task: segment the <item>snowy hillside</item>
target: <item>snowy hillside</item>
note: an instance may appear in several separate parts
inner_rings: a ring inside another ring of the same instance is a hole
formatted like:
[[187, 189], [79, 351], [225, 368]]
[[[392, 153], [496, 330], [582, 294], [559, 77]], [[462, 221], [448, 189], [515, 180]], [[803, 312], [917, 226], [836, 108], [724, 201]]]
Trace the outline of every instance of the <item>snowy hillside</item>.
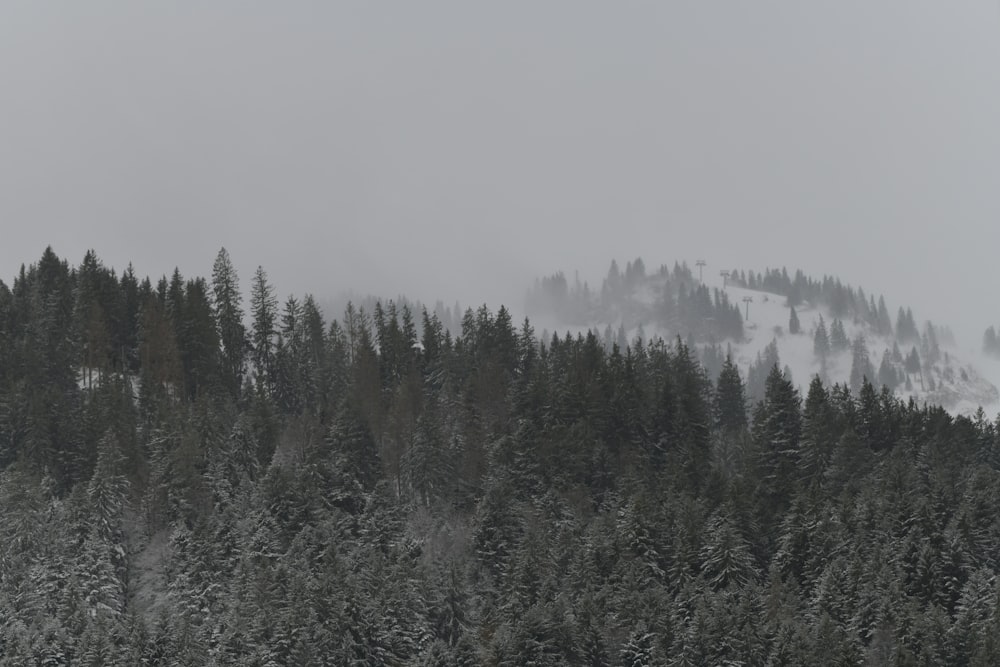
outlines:
[[[824, 368], [814, 352], [814, 337], [822, 316], [827, 328], [834, 319], [829, 310], [804, 303], [796, 310], [803, 331], [795, 336], [788, 332], [790, 312], [784, 296], [736, 287], [728, 286], [724, 289], [731, 302], [743, 303], [743, 297], [750, 297], [749, 316], [745, 323], [745, 342], [731, 344], [734, 358], [744, 372], [759, 358], [765, 357], [765, 349], [772, 341], [776, 342], [782, 367], [788, 367], [796, 384], [804, 391], [813, 375], [820, 374], [828, 384], [836, 383], [849, 384], [853, 357], [851, 349], [830, 353]], [[965, 359], [955, 351], [942, 346], [941, 358], [920, 372], [907, 374], [903, 363], [894, 363], [895, 369], [906, 377], [894, 391], [906, 400], [911, 396], [919, 403], [927, 402], [940, 405], [956, 413], [971, 414], [981, 405], [988, 414], [994, 414], [1000, 406], [1000, 391], [980, 370], [985, 359]], [[864, 323], [847, 320], [843, 322], [849, 341], [863, 335], [876, 375], [884, 356], [888, 353], [891, 358], [895, 340], [891, 337], [880, 336]], [[905, 356], [909, 348], [899, 350]]]
[[[1000, 362], [976, 351], [956, 349], [947, 330], [928, 323], [918, 326], [909, 308], [899, 313], [909, 317], [905, 332], [898, 321], [894, 328], [885, 303], [829, 278], [814, 282], [797, 273], [793, 281], [784, 270], [749, 276], [734, 271], [738, 285], [713, 271], [702, 279], [685, 264], [647, 274], [639, 259], [620, 272], [614, 263], [600, 290], [593, 290], [584, 282], [570, 286], [561, 273], [539, 281], [529, 293], [528, 310], [538, 331], [577, 332], [594, 330], [607, 346], [656, 337], [670, 339], [679, 336], [696, 350], [713, 380], [729, 351], [745, 376], [751, 400], [762, 396], [763, 379], [776, 360], [803, 392], [817, 373], [828, 386], [838, 382], [858, 390], [862, 375], [879, 388], [885, 384], [903, 399], [939, 405], [957, 414], [972, 414], [981, 406], [991, 416], [1000, 409]], [[828, 341], [835, 324], [840, 331], [826, 353], [817, 352], [816, 334], [822, 323]], [[796, 294], [799, 333], [790, 331], [791, 309], [788, 294]]]

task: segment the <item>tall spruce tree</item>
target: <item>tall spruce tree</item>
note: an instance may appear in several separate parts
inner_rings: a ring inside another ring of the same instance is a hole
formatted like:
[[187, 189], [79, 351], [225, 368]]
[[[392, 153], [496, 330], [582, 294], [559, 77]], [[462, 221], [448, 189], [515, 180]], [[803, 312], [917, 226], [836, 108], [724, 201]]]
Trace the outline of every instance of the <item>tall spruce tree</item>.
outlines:
[[221, 369], [224, 387], [234, 397], [239, 394], [242, 384], [247, 346], [247, 337], [243, 320], [242, 299], [237, 272], [226, 249], [222, 247], [216, 257], [212, 273], [213, 305], [219, 340], [222, 347]]
[[896, 368], [891, 359], [891, 351], [886, 350], [883, 356], [878, 372], [878, 383], [883, 386], [887, 387], [891, 390], [895, 390], [899, 383], [899, 379], [897, 375]]
[[813, 347], [815, 356], [824, 364], [830, 352], [831, 345], [828, 333], [822, 315], [820, 315], [819, 322], [814, 337], [814, 343]]
[[864, 336], [858, 335], [855, 339], [852, 345], [852, 363], [849, 382], [852, 392], [856, 394], [861, 390], [863, 382], [866, 378], [870, 381], [877, 380], [875, 373], [874, 367], [870, 359], [868, 348]]
[[709, 434], [711, 419], [711, 385], [702, 368], [691, 354], [690, 350], [678, 337], [671, 365], [674, 377], [675, 409], [673, 424], [673, 431], [677, 438], [677, 444], [681, 447], [687, 475], [695, 488], [699, 488], [707, 474]]
[[834, 413], [829, 401], [829, 395], [818, 375], [814, 377], [810, 384], [803, 411], [803, 422], [799, 464], [800, 480], [807, 489], [822, 484], [823, 475], [830, 463], [836, 438], [835, 432]]
[[793, 305], [790, 309], [789, 329], [789, 333], [795, 335], [799, 334], [801, 331], [801, 325], [795, 309]]
[[736, 433], [746, 428], [747, 424], [747, 412], [745, 388], [738, 368], [732, 359], [731, 353], [727, 353], [723, 366], [718, 378], [715, 395], [714, 406], [715, 426], [725, 433]]
[[180, 333], [177, 340], [184, 374], [188, 397], [192, 399], [217, 391], [221, 380], [225, 388], [226, 374], [221, 364], [218, 333], [208, 293], [208, 288], [203, 278], [196, 278], [187, 281], [185, 285], [179, 323]]
[[835, 318], [831, 327], [830, 340], [832, 350], [839, 353], [847, 350], [850, 346], [850, 342], [848, 339], [843, 323], [839, 318]]
[[277, 299], [274, 294], [273, 287], [269, 284], [266, 272], [259, 265], [253, 278], [251, 295], [252, 334], [251, 338], [252, 354], [257, 389], [267, 395], [273, 394], [275, 378], [275, 342], [277, 314]]
[[798, 465], [801, 428], [800, 398], [798, 392], [775, 364], [766, 379], [764, 399], [755, 414], [754, 435], [761, 458], [762, 484], [769, 506], [773, 508], [785, 507], [789, 501], [792, 485]]
[[891, 336], [893, 332], [891, 318], [883, 296], [880, 296], [878, 303], [877, 317], [879, 334], [885, 336]]

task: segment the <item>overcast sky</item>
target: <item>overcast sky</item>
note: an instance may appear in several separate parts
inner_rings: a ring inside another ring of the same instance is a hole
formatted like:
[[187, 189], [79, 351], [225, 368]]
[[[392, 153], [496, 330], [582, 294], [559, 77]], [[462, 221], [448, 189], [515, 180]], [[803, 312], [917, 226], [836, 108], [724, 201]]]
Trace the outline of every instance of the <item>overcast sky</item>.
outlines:
[[710, 269], [783, 265], [824, 273], [885, 293], [891, 307], [909, 301], [922, 313], [974, 332], [1000, 319], [1000, 13], [997, 1], [927, 1], [573, 2], [349, 2], [4, 3], [0, 11], [0, 275], [8, 284], [21, 262], [35, 261], [47, 244], [76, 264], [91, 246], [109, 266], [134, 262], [140, 274], [209, 274], [217, 248], [227, 246], [245, 282], [261, 263], [281, 291], [327, 295], [348, 289], [477, 303], [519, 302], [524, 287], [538, 274], [577, 269], [598, 282], [611, 258], [643, 257], [648, 265], [705, 258]]

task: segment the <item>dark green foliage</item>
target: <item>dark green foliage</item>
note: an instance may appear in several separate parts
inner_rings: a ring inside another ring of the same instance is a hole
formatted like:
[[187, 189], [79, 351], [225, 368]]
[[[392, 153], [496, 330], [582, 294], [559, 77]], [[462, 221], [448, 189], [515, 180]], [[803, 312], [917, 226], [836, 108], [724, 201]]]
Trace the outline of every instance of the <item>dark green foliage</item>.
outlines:
[[715, 425], [720, 431], [730, 434], [737, 434], [748, 425], [746, 398], [744, 385], [738, 369], [732, 360], [731, 355], [727, 355], [716, 386], [714, 405]]
[[764, 397], [766, 386], [766, 380], [772, 369], [776, 366], [780, 366], [780, 359], [776, 340], [772, 340], [764, 349], [762, 353], [758, 353], [756, 360], [749, 366], [747, 376], [747, 394], [752, 405], [761, 401]]
[[784, 508], [789, 501], [799, 462], [799, 450], [802, 427], [799, 395], [789, 379], [782, 374], [778, 367], [774, 366], [767, 378], [765, 396], [755, 412], [753, 430], [761, 460], [761, 490], [768, 503], [777, 508]]
[[270, 395], [274, 392], [275, 374], [275, 337], [277, 333], [277, 300], [263, 268], [258, 266], [252, 282], [251, 299], [252, 331], [250, 345], [252, 352], [254, 375], [258, 391]]
[[802, 434], [799, 457], [799, 478], [803, 487], [808, 488], [821, 484], [832, 460], [835, 443], [835, 434], [838, 429], [836, 409], [830, 404], [829, 395], [820, 378], [816, 375], [811, 381], [804, 406]]
[[714, 517], [708, 524], [704, 547], [701, 554], [702, 566], [702, 574], [709, 585], [716, 589], [730, 587], [740, 588], [744, 587], [757, 576], [755, 564], [750, 545], [730, 519], [724, 515]]
[[[130, 270], [119, 280], [90, 252], [76, 271], [48, 249], [39, 264], [21, 270], [11, 289], [0, 287], [0, 664], [438, 665], [997, 664], [1000, 626], [1000, 448], [997, 425], [981, 411], [970, 418], [901, 402], [877, 381], [924, 381], [944, 330], [932, 327], [883, 358], [876, 379], [859, 341], [857, 388], [811, 381], [803, 404], [771, 344], [749, 370], [746, 385], [723, 346], [647, 340], [621, 345], [614, 334], [560, 334], [541, 345], [528, 322], [515, 329], [508, 311], [467, 310], [458, 335], [455, 318], [387, 302], [348, 311], [328, 325], [312, 297], [289, 298], [278, 321], [268, 323], [274, 305], [262, 270], [255, 278], [252, 349], [222, 322], [239, 304], [223, 287], [225, 261], [211, 287], [201, 278], [138, 282]], [[855, 317], [888, 336], [884, 303], [863, 292], [778, 271], [731, 278], [787, 294], [791, 306], [825, 301], [840, 317]], [[668, 271], [677, 288], [663, 316], [697, 319], [728, 306], [695, 282], [688, 267]], [[611, 270], [602, 293], [640, 290], [650, 278], [641, 262]], [[714, 387], [698, 356], [717, 364]], [[903, 313], [895, 334], [905, 340], [910, 318]]]
[[243, 320], [242, 295], [236, 270], [225, 248], [221, 248], [214, 263], [212, 275], [212, 301], [218, 332], [218, 339], [221, 344], [220, 373], [223, 386], [235, 397], [241, 389], [246, 360], [245, 356], [248, 345], [247, 336]]
[[672, 400], [675, 406], [675, 414], [669, 419], [670, 425], [666, 434], [672, 441], [670, 445], [680, 451], [684, 468], [694, 489], [699, 489], [704, 483], [709, 461], [709, 439], [711, 423], [711, 385], [697, 361], [692, 358], [689, 348], [678, 339], [671, 369], [673, 378], [669, 392], [674, 392]]
[[324, 481], [320, 492], [334, 505], [350, 513], [357, 513], [361, 508], [365, 494], [373, 490], [381, 475], [381, 463], [375, 439], [361, 411], [351, 402], [347, 402], [339, 411], [330, 428], [324, 447], [309, 447], [306, 451], [306, 463]]

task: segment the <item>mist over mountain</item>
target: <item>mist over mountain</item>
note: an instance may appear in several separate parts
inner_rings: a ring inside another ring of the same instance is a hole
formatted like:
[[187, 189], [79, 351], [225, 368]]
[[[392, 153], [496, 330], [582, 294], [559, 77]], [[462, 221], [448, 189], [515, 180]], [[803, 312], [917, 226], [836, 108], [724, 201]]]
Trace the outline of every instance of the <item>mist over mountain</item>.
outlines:
[[621, 268], [614, 259], [600, 285], [592, 287], [575, 274], [572, 284], [561, 271], [537, 280], [526, 294], [526, 309], [536, 324], [558, 332], [563, 328], [595, 332], [609, 351], [614, 344], [623, 350], [638, 338], [681, 338], [696, 353], [711, 379], [716, 379], [728, 355], [747, 373], [750, 400], [762, 399], [765, 375], [777, 363], [803, 391], [814, 375], [829, 384], [843, 383], [857, 394], [865, 377], [877, 387], [884, 386], [902, 397], [942, 405], [951, 410], [971, 414], [981, 407], [995, 413], [1000, 407], [1000, 394], [991, 380], [996, 378], [996, 343], [987, 330], [982, 353], [960, 348], [950, 326], [916, 318], [911, 307], [900, 306], [891, 314], [885, 298], [844, 283], [834, 275], [813, 280], [801, 270], [767, 269], [763, 271], [724, 269], [705, 274], [705, 261], [675, 263], [649, 272], [639, 257]]
[[0, 666], [341, 667], [1000, 665], [1000, 329], [994, 261], [1000, 242], [1000, 4], [892, 0], [612, 3], [589, 0], [385, 3], [50, 3], [0, 2]]
[[1000, 194], [994, 184], [1000, 168], [1000, 43], [996, 38], [1000, 9], [980, 0], [946, 8], [928, 0], [895, 0], [876, 6], [856, 0], [815, 7], [787, 1], [723, 8], [695, 1], [613, 7], [597, 2], [510, 3], [486, 9], [433, 0], [417, 8], [324, 4], [283, 7], [223, 1], [214, 5], [117, 7], [105, 2], [62, 13], [31, 2], [14, 2], [0, 19], [1, 126], [0, 271], [8, 276], [47, 245], [77, 261], [92, 247], [115, 268], [133, 262], [150, 275], [201, 273], [225, 245], [243, 277], [265, 265], [280, 292], [334, 298], [344, 290], [467, 304], [519, 304], [525, 281], [563, 267], [601, 278], [611, 257], [643, 256], [648, 263], [704, 258], [715, 268], [794, 266], [871, 287], [954, 329], [962, 345], [978, 348], [986, 326], [995, 325], [992, 249], [1000, 246]]

